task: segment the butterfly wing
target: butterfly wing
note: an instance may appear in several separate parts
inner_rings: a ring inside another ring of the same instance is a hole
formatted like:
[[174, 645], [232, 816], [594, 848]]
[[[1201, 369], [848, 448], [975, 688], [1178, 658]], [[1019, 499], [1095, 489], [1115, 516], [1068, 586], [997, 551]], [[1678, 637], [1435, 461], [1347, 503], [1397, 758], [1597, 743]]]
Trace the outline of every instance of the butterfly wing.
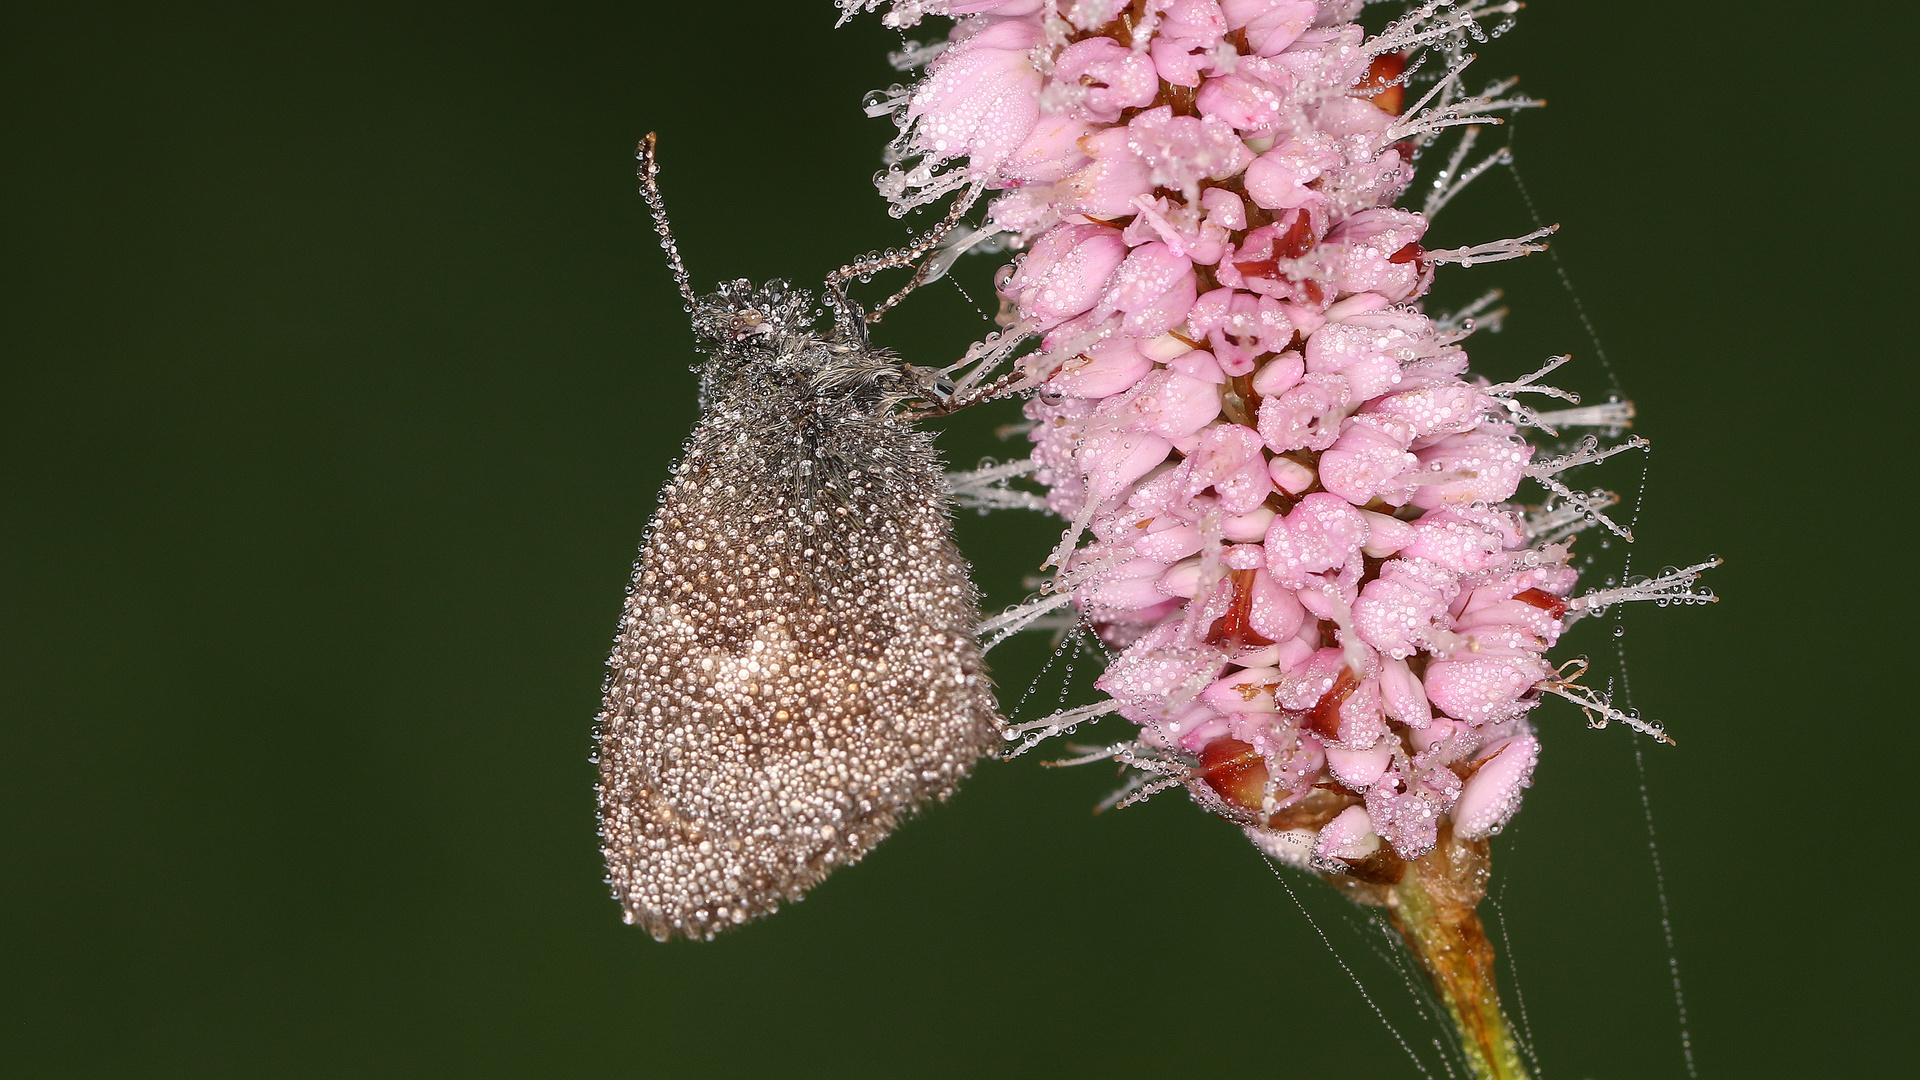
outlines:
[[976, 639], [978, 599], [953, 538], [942, 470], [928, 438], [893, 417], [856, 417], [828, 423], [801, 416], [754, 425], [702, 421], [662, 498], [638, 562], [614, 648], [598, 730], [601, 832], [611, 885], [628, 919], [660, 937], [705, 937], [799, 897], [835, 867], [856, 861], [924, 801], [948, 796], [977, 760], [998, 745], [998, 716]]

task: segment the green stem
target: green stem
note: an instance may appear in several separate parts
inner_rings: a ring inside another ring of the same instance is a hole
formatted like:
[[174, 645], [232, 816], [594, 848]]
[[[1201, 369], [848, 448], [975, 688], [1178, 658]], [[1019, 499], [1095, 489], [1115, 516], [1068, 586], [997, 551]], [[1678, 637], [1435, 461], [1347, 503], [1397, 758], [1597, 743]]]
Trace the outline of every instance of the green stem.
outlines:
[[1444, 828], [1438, 848], [1406, 866], [1404, 876], [1392, 887], [1388, 902], [1394, 923], [1430, 977], [1458, 1033], [1461, 1047], [1476, 1080], [1526, 1080], [1530, 1077], [1499, 1001], [1495, 984], [1494, 953], [1475, 908], [1485, 892], [1487, 873], [1486, 844], [1459, 842]]

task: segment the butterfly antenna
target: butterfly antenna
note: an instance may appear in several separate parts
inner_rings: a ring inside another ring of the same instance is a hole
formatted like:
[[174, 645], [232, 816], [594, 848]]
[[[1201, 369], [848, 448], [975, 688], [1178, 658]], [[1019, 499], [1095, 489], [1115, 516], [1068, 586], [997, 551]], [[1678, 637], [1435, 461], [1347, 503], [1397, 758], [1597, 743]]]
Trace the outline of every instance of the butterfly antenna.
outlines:
[[669, 223], [658, 182], [657, 134], [650, 132], [639, 143], [636, 154], [638, 165], [637, 174], [641, 193], [651, 212], [659, 238], [677, 287], [689, 311], [695, 306], [695, 297], [686, 268], [681, 257]]
[[[829, 275], [826, 282], [829, 301], [837, 310], [843, 323], [854, 309], [846, 299], [845, 286], [849, 280], [868, 277], [877, 272], [912, 265], [935, 250], [958, 225], [982, 192], [984, 185], [976, 183], [969, 186], [955, 201], [944, 219], [908, 247], [886, 251], [844, 266]], [[866, 324], [878, 323], [884, 313], [926, 282], [934, 267], [934, 260], [930, 259], [919, 265], [907, 284], [864, 317]]]

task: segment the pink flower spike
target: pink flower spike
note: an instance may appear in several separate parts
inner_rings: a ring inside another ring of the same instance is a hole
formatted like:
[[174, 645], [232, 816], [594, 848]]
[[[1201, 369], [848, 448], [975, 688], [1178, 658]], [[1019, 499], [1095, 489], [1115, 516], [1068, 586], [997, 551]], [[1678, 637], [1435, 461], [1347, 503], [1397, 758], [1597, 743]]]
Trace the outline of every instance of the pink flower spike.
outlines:
[[[1270, 854], [1348, 881], [1357, 899], [1391, 904], [1394, 886], [1376, 872], [1406, 861], [1408, 874], [1465, 872], [1459, 860], [1418, 861], [1444, 835], [1482, 841], [1514, 813], [1541, 749], [1527, 718], [1558, 669], [1546, 658], [1577, 611], [1569, 535], [1583, 526], [1574, 496], [1535, 509], [1513, 501], [1535, 455], [1511, 396], [1539, 378], [1497, 386], [1469, 373], [1464, 320], [1427, 315], [1435, 264], [1477, 262], [1501, 243], [1432, 254], [1425, 247], [1428, 218], [1407, 203], [1417, 151], [1447, 186], [1505, 158], [1478, 152], [1467, 110], [1503, 111], [1519, 100], [1476, 101], [1451, 67], [1509, 5], [1417, 5], [1372, 38], [1359, 23], [1362, 0], [891, 0], [890, 26], [942, 14], [959, 19], [947, 42], [912, 91], [888, 90], [869, 101], [902, 128], [879, 184], [898, 214], [975, 183], [991, 193], [986, 224], [1017, 257], [994, 278], [1006, 328], [967, 386], [1007, 371], [1024, 380], [1033, 476], [1063, 518], [1058, 587], [1114, 655], [1097, 684], [1137, 728], [1136, 781], [1185, 783], [1201, 801], [1231, 814]], [[1532, 475], [1599, 459], [1582, 450]], [[888, 0], [842, 0], [841, 7], [888, 7]]]

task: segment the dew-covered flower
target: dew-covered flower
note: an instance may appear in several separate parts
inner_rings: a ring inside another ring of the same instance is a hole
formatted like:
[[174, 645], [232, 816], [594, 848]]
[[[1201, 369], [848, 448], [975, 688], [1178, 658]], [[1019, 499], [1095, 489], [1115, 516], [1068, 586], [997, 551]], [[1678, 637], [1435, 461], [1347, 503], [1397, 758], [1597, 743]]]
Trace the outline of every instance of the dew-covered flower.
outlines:
[[[966, 183], [994, 192], [986, 220], [1021, 254], [999, 280], [1004, 323], [1041, 340], [1025, 360], [1034, 466], [1049, 508], [1073, 523], [1056, 557], [1057, 586], [1117, 654], [1096, 684], [1138, 729], [1130, 760], [1154, 762], [1279, 857], [1332, 874], [1431, 851], [1444, 825], [1464, 841], [1496, 833], [1518, 808], [1540, 752], [1528, 717], [1544, 689], [1567, 690], [1546, 655], [1581, 608], [1566, 540], [1577, 527], [1528, 519], [1514, 500], [1524, 478], [1550, 478], [1563, 464], [1539, 461], [1521, 426], [1551, 427], [1512, 398], [1529, 384], [1493, 385], [1468, 373], [1464, 325], [1428, 316], [1421, 303], [1439, 263], [1506, 258], [1532, 249], [1518, 241], [1439, 253], [1424, 247], [1429, 214], [1397, 205], [1413, 178], [1413, 156], [1445, 129], [1530, 103], [1465, 93], [1455, 67], [1477, 14], [1431, 4], [1370, 39], [1357, 24], [1358, 0], [1064, 0], [992, 3], [902, 0], [888, 16], [899, 27], [939, 13], [958, 21], [920, 83], [880, 102], [902, 127], [884, 189], [901, 213]], [[1425, 99], [1411, 99], [1409, 61], [1440, 78]]]

